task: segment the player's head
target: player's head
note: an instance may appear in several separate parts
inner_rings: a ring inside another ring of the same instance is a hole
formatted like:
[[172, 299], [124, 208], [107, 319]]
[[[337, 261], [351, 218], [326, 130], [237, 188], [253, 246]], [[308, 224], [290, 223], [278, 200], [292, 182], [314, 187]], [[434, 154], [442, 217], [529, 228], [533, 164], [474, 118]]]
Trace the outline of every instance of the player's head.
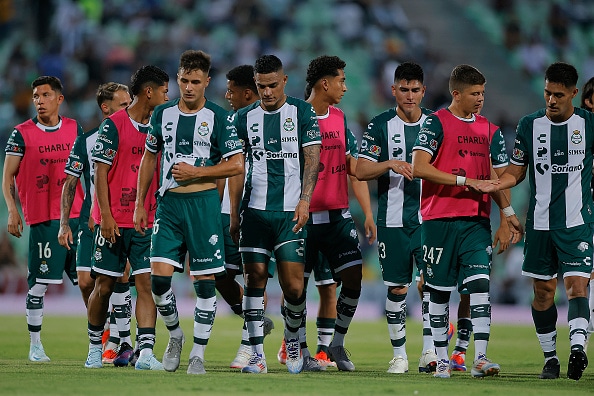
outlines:
[[184, 73], [188, 73], [197, 70], [204, 72], [207, 76], [209, 74], [211, 66], [211, 58], [208, 54], [203, 51], [199, 50], [187, 50], [181, 54], [179, 64], [179, 68], [178, 70], [179, 74]]
[[266, 111], [273, 111], [278, 109], [284, 104], [286, 97], [284, 91], [288, 77], [284, 73], [282, 63], [280, 59], [274, 55], [263, 55], [257, 59], [254, 68], [254, 78], [262, 106]]
[[56, 77], [52, 76], [40, 76], [33, 81], [31, 85], [33, 91], [33, 95], [32, 99], [36, 109], [38, 117], [44, 122], [49, 122], [49, 120], [55, 121], [54, 118], [58, 116], [59, 108], [64, 99], [62, 82]]
[[231, 107], [235, 111], [252, 103], [258, 99], [258, 93], [254, 78], [254, 67], [250, 65], [241, 65], [232, 69], [226, 74], [227, 82], [227, 88], [225, 96]]
[[346, 62], [336, 56], [331, 56], [323, 55], [314, 59], [309, 63], [306, 75], [306, 94], [309, 88], [310, 94], [313, 89], [318, 90], [330, 104], [335, 104], [339, 103], [347, 89], [345, 81], [345, 75], [344, 70], [346, 66]]
[[554, 122], [561, 122], [565, 121], [572, 115], [574, 110], [572, 102], [573, 98], [577, 95], [578, 91], [577, 87], [578, 75], [577, 71], [574, 66], [563, 62], [557, 62], [550, 65], [545, 72], [544, 98], [546, 103], [546, 113], [549, 119]]
[[140, 68], [134, 73], [131, 79], [130, 90], [134, 98], [141, 97], [149, 102], [149, 107], [154, 107], [167, 101], [169, 97], [167, 97], [169, 77], [167, 73], [156, 66], [148, 65]]
[[581, 108], [591, 111], [594, 111], [594, 77], [591, 77], [584, 85], [582, 89], [581, 102]]
[[394, 83], [392, 86], [392, 93], [396, 100], [398, 113], [401, 118], [404, 116], [408, 122], [412, 116], [417, 117], [421, 115], [418, 112], [420, 108], [420, 104], [424, 96], [426, 89], [423, 84], [424, 78], [424, 73], [421, 66], [412, 62], [403, 62], [395, 69], [394, 76]]
[[210, 81], [209, 73], [211, 65], [211, 56], [202, 51], [196, 50], [186, 50], [180, 57], [180, 61], [177, 76], [177, 82], [179, 87], [181, 100], [188, 110], [198, 110], [205, 101], [205, 90]]
[[109, 82], [99, 86], [96, 93], [97, 102], [104, 116], [108, 116], [123, 108], [127, 107], [131, 103], [131, 99], [128, 88], [126, 85], [114, 82]]
[[477, 113], [481, 110], [484, 99], [485, 88], [486, 80], [484, 75], [477, 69], [470, 65], [463, 64], [455, 67], [452, 71], [449, 81], [449, 89], [451, 93], [453, 102], [464, 114]]

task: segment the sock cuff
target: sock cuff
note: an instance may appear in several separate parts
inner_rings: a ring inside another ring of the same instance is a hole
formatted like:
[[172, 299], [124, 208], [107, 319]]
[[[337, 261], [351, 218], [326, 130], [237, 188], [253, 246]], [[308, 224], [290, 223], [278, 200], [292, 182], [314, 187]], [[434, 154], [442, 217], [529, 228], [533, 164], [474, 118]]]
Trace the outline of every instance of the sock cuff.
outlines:
[[151, 275], [151, 289], [154, 294], [159, 296], [164, 294], [171, 288], [172, 276]]
[[129, 282], [116, 282], [114, 288], [114, 293], [124, 293], [129, 291], [130, 287], [130, 286]]

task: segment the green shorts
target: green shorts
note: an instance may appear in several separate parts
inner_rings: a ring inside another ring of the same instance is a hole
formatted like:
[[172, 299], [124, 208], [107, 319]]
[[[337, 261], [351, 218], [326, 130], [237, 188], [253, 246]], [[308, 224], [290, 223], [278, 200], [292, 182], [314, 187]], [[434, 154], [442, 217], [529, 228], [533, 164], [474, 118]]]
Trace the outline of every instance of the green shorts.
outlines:
[[529, 277], [545, 280], [556, 278], [559, 272], [563, 277], [572, 276], [590, 277], [592, 270], [592, 243], [593, 229], [591, 223], [566, 229], [553, 230], [547, 231], [535, 230], [530, 227], [526, 228], [524, 251], [524, 261], [522, 267], [522, 274]]
[[[334, 274], [326, 257], [321, 253], [319, 253], [317, 259], [313, 263], [313, 271], [315, 283], [316, 286], [320, 286], [335, 283], [339, 280], [337, 274]], [[306, 271], [303, 276], [310, 279], [312, 270], [308, 267], [312, 264], [307, 257]]]
[[139, 233], [133, 228], [120, 228], [120, 237], [116, 237], [116, 243], [108, 243], [101, 235], [100, 230], [100, 225], [95, 225], [95, 236], [93, 246], [92, 274], [96, 273], [116, 277], [124, 276], [127, 261], [129, 261], [133, 276], [134, 275], [151, 272], [149, 254], [151, 239], [151, 229], [147, 229], [144, 236]]
[[[60, 245], [57, 238], [60, 226], [60, 220], [51, 220], [44, 222], [35, 224], [30, 226], [29, 243], [28, 272], [27, 282], [30, 288], [36, 283], [49, 284], [62, 284], [63, 280], [63, 274], [64, 272], [75, 286], [78, 283], [76, 270], [76, 262], [75, 258], [76, 246], [76, 239], [70, 251]], [[71, 229], [77, 230], [78, 226], [78, 218], [69, 220]]]
[[458, 285], [458, 290], [463, 290], [469, 281], [479, 279], [485, 279], [489, 280], [492, 260], [491, 233], [489, 219], [476, 217], [460, 217], [462, 218], [442, 219], [424, 221], [421, 226], [421, 243], [424, 268], [424, 280], [426, 285], [438, 290], [453, 291]]
[[422, 273], [423, 263], [421, 249], [421, 225], [414, 227], [389, 227], [377, 226], [379, 261], [383, 279], [385, 285], [390, 286], [410, 286], [413, 279], [413, 274], [415, 270]]
[[84, 221], [80, 223], [77, 235], [76, 264], [76, 271], [90, 272], [92, 266], [93, 244], [93, 232], [88, 227], [88, 221]]
[[291, 230], [296, 223], [292, 220], [295, 212], [269, 211], [248, 208], [243, 211], [241, 218], [241, 233], [239, 250], [242, 256], [243, 263], [268, 263], [273, 251], [277, 262], [289, 262], [304, 263], [304, 241], [307, 234], [305, 227], [296, 233]]
[[358, 234], [354, 223], [351, 217], [344, 218], [340, 217], [337, 221], [333, 221], [328, 223], [314, 224], [307, 223], [306, 258], [306, 263], [305, 272], [311, 272], [315, 264], [319, 262], [319, 253], [322, 253], [328, 261], [333, 274], [338, 274], [344, 269], [357, 265], [362, 265], [362, 258], [359, 243]]
[[183, 272], [186, 253], [189, 253], [189, 262], [190, 276], [216, 274], [224, 272], [225, 254], [224, 240], [220, 209], [220, 199], [217, 189], [212, 189], [191, 193], [177, 193], [169, 191], [159, 200], [155, 217], [151, 245], [150, 261], [168, 263]]
[[238, 246], [234, 242], [231, 237], [229, 230], [230, 224], [230, 215], [223, 213], [221, 215], [224, 238], [225, 260], [225, 268], [239, 272], [243, 272], [242, 266], [241, 257]]

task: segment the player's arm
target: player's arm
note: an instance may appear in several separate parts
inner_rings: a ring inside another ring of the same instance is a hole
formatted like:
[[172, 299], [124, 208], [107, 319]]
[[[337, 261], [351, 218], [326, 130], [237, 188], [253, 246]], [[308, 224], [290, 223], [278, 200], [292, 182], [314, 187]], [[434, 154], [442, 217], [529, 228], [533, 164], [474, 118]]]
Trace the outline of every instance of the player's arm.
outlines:
[[227, 158], [226, 161], [222, 161], [215, 165], [211, 166], [195, 166], [182, 162], [175, 164], [172, 169], [172, 175], [177, 183], [184, 184], [194, 181], [200, 182], [209, 181], [215, 181], [212, 179], [217, 179], [231, 177], [243, 173], [244, 165], [243, 153], [239, 152]]
[[12, 235], [18, 238], [21, 237], [23, 229], [23, 224], [22, 219], [18, 211], [16, 201], [16, 185], [15, 178], [18, 173], [22, 157], [15, 155], [6, 155], [5, 157], [3, 170], [2, 189], [3, 193], [8, 210], [7, 230]]
[[140, 163], [138, 180], [137, 183], [137, 193], [133, 218], [136, 231], [144, 235], [144, 231], [148, 226], [148, 215], [144, 205], [147, 193], [152, 181], [154, 174], [157, 161], [157, 154], [150, 151], [151, 150], [146, 149], [143, 155]]
[[109, 200], [108, 173], [111, 168], [109, 164], [97, 161], [95, 164], [95, 173], [94, 177], [96, 196], [97, 198], [96, 203], [99, 208], [101, 216], [100, 232], [102, 237], [109, 242], [114, 243], [116, 239], [116, 236], [120, 236], [119, 228], [112, 215]]
[[68, 173], [62, 189], [61, 199], [60, 228], [58, 234], [58, 240], [61, 245], [70, 250], [70, 245], [73, 244], [73, 240], [72, 231], [69, 224], [69, 221], [71, 209], [76, 193], [76, 189], [79, 179], [75, 176]]
[[394, 159], [380, 162], [375, 162], [365, 158], [360, 157], [357, 161], [357, 163], [355, 175], [359, 180], [364, 181], [376, 179], [385, 173], [391, 170], [404, 176], [409, 180], [413, 180], [411, 163]]
[[229, 194], [230, 200], [230, 229], [229, 227], [230, 234], [234, 242], [238, 245], [239, 243], [239, 215], [241, 200], [243, 192], [244, 180], [244, 176], [243, 171], [242, 173], [232, 177], [228, 179]]
[[377, 234], [377, 229], [374, 221], [369, 190], [367, 182], [359, 180], [354, 174], [360, 160], [351, 155], [347, 155], [347, 168], [351, 182], [353, 192], [360, 206], [364, 213], [365, 219], [364, 225], [365, 235], [368, 239], [368, 243], [371, 244], [375, 241]]
[[302, 186], [300, 198], [295, 210], [294, 216], [292, 220], [297, 222], [293, 228], [293, 232], [299, 232], [309, 219], [309, 208], [311, 199], [317, 180], [319, 168], [320, 144], [311, 144], [303, 147], [304, 163]]

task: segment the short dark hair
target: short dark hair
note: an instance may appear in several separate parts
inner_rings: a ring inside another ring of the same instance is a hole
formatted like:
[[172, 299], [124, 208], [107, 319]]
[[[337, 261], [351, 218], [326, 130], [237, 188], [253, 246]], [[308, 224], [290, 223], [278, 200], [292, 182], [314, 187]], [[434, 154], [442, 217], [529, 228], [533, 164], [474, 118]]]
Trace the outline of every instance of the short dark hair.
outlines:
[[187, 50], [181, 54], [179, 64], [179, 70], [181, 71], [190, 72], [195, 70], [199, 70], [204, 72], [208, 74], [210, 70], [211, 66], [211, 58], [208, 54], [203, 51], [199, 50]]
[[[333, 76], [335, 77], [339, 75], [338, 70], [343, 70], [346, 66], [346, 62], [336, 56], [323, 55], [314, 59], [309, 63], [306, 75], [306, 82], [310, 92], [314, 85], [321, 79], [327, 76]], [[308, 89], [306, 87], [306, 94]]]
[[63, 86], [59, 78], [52, 76], [38, 76], [31, 84], [31, 88], [33, 89], [37, 87], [45, 84], [49, 85], [52, 90], [62, 95], [63, 90]]
[[594, 94], [594, 77], [591, 77], [584, 85], [582, 90], [581, 101], [581, 108], [589, 110], [593, 110], [587, 106], [586, 107], [585, 100], [587, 99], [591, 99], [593, 94]]
[[267, 74], [277, 72], [283, 68], [282, 62], [279, 58], [274, 55], [263, 55], [258, 58], [255, 63], [254, 69], [254, 73], [263, 74]]
[[469, 86], [476, 85], [483, 85], [486, 83], [486, 79], [482, 73], [476, 68], [470, 65], [464, 64], [455, 67], [452, 71], [449, 81], [449, 89], [451, 93], [455, 90], [460, 91]]
[[126, 85], [114, 82], [109, 82], [103, 84], [99, 86], [96, 93], [96, 97], [98, 105], [100, 106], [107, 101], [113, 100], [115, 92], [121, 90], [128, 92], [130, 91]]
[[155, 87], [162, 86], [169, 82], [169, 77], [167, 73], [158, 67], [153, 65], [146, 65], [137, 70], [133, 75], [131, 79], [130, 90], [132, 95], [136, 96], [148, 85]]
[[235, 85], [239, 87], [243, 87], [252, 90], [256, 94], [258, 93], [256, 85], [254, 79], [254, 67], [250, 65], [240, 65], [230, 70], [226, 75], [227, 80], [233, 81]]
[[578, 79], [578, 75], [577, 71], [575, 67], [567, 63], [561, 62], [555, 62], [548, 67], [545, 72], [545, 81], [553, 83], [558, 83], [562, 84], [565, 88], [572, 88], [576, 86]]
[[424, 73], [421, 66], [413, 62], [403, 62], [395, 69], [394, 76], [394, 83], [403, 80], [408, 81], [412, 81], [416, 80], [423, 84], [424, 77]]

